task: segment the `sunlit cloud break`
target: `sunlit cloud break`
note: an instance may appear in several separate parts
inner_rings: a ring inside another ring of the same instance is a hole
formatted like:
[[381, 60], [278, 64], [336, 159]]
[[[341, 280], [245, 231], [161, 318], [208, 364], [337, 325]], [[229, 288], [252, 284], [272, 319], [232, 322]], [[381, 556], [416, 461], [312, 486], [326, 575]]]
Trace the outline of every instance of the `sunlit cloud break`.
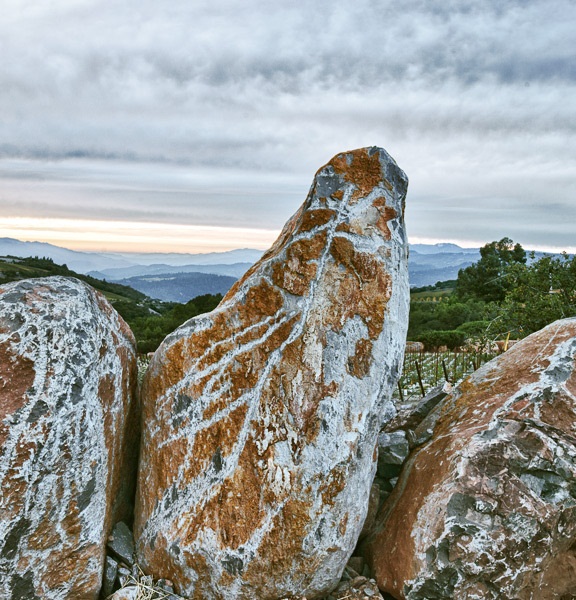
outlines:
[[239, 248], [267, 249], [278, 236], [278, 230], [193, 225], [184, 225], [144, 222], [133, 223], [120, 221], [29, 218], [14, 217], [0, 219], [0, 237], [16, 238], [22, 241], [35, 241], [40, 239], [53, 244], [78, 251], [115, 252], [165, 252], [196, 253], [233, 250]]

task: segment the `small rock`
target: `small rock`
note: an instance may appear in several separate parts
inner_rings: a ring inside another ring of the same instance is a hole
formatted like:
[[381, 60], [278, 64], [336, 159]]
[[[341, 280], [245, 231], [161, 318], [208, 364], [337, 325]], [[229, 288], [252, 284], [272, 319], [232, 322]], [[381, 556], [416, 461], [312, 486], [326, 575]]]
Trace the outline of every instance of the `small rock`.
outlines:
[[430, 414], [447, 395], [450, 390], [451, 392], [451, 385], [446, 382], [443, 384], [437, 386], [428, 392], [424, 398], [420, 401], [412, 413], [406, 425], [407, 428], [414, 429]]
[[352, 556], [347, 563], [347, 567], [354, 570], [356, 573], [361, 574], [365, 565], [365, 561], [363, 557], [359, 556]]
[[129, 587], [124, 587], [114, 593], [114, 595], [108, 600], [136, 600], [138, 596], [138, 588], [135, 586], [127, 586]]
[[337, 595], [341, 592], [349, 589], [350, 587], [350, 581], [349, 579], [347, 580], [342, 580], [333, 591], [332, 593], [336, 595]]
[[383, 600], [383, 596], [381, 595], [376, 583], [373, 579], [368, 579], [364, 577], [357, 577], [354, 580], [340, 583], [338, 587], [332, 592], [331, 597], [335, 600], [366, 600], [366, 598], [376, 600]]
[[130, 570], [124, 566], [120, 566], [118, 569], [118, 574], [117, 578], [119, 583], [121, 587], [125, 586], [132, 578], [133, 580], [132, 574]]
[[107, 556], [105, 561], [102, 587], [101, 594], [105, 598], [112, 594], [114, 586], [118, 573], [118, 564], [116, 560], [109, 556]]
[[368, 565], [366, 563], [364, 566], [361, 574], [365, 577], [367, 578], [371, 578], [372, 577], [372, 573]]
[[130, 566], [134, 566], [134, 542], [132, 532], [124, 522], [119, 522], [114, 527], [111, 535], [108, 539], [108, 548], [123, 561]]
[[378, 450], [379, 448], [378, 464], [402, 465], [409, 453], [409, 447], [406, 439], [406, 435], [404, 431], [397, 431], [390, 433], [381, 433], [378, 437]]
[[159, 579], [156, 584], [157, 587], [167, 592], [174, 592], [173, 582], [167, 579]]
[[147, 584], [153, 582], [153, 578], [144, 576], [144, 575], [139, 568], [137, 564], [130, 566], [122, 562], [120, 565], [121, 566], [131, 571], [131, 575], [132, 581]]
[[[384, 425], [383, 431], [387, 433], [394, 432], [401, 430], [407, 431], [416, 429], [425, 418], [438, 406], [451, 390], [451, 386], [447, 381], [443, 384], [439, 385], [432, 389], [416, 404], [399, 411], [397, 416], [388, 423]], [[410, 446], [412, 449], [413, 445], [411, 442]]]

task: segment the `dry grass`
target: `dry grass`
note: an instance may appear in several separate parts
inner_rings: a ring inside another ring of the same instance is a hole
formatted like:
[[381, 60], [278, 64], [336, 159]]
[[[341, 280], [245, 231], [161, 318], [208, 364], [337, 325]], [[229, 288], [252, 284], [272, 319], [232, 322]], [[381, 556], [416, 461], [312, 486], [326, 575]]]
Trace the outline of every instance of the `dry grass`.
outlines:
[[132, 587], [137, 589], [135, 600], [165, 600], [179, 598], [176, 594], [170, 593], [155, 586], [152, 577], [144, 574], [140, 567], [136, 564], [137, 574], [129, 576], [121, 589]]

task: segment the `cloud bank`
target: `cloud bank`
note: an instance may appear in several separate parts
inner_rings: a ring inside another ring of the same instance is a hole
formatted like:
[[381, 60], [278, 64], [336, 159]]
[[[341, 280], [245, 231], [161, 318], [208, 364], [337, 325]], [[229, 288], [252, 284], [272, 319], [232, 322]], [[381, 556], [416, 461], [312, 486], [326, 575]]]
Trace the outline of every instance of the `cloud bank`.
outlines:
[[576, 61], [576, 3], [572, 0], [529, 1], [411, 0], [402, 3], [380, 0], [279, 4], [265, 0], [190, 2], [59, 0], [43, 4], [6, 0], [0, 28], [0, 216], [73, 217], [209, 225], [279, 228], [301, 202], [316, 169], [338, 151], [374, 144], [385, 146], [411, 178], [408, 205], [409, 232], [413, 238], [449, 239], [480, 243], [508, 235], [529, 245], [565, 247], [576, 245], [569, 223], [576, 222]]

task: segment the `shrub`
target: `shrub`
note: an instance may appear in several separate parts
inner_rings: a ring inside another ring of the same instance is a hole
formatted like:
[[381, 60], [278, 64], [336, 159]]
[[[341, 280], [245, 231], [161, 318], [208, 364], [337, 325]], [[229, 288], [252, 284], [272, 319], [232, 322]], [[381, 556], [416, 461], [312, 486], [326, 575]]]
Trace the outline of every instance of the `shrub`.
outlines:
[[491, 322], [482, 320], [477, 320], [464, 323], [457, 327], [456, 330], [463, 333], [468, 337], [477, 337], [485, 334]]
[[465, 332], [454, 330], [441, 330], [439, 331], [428, 331], [424, 332], [418, 337], [418, 341], [423, 342], [426, 351], [434, 350], [442, 346], [446, 346], [449, 349], [454, 349], [464, 344], [466, 336]]

